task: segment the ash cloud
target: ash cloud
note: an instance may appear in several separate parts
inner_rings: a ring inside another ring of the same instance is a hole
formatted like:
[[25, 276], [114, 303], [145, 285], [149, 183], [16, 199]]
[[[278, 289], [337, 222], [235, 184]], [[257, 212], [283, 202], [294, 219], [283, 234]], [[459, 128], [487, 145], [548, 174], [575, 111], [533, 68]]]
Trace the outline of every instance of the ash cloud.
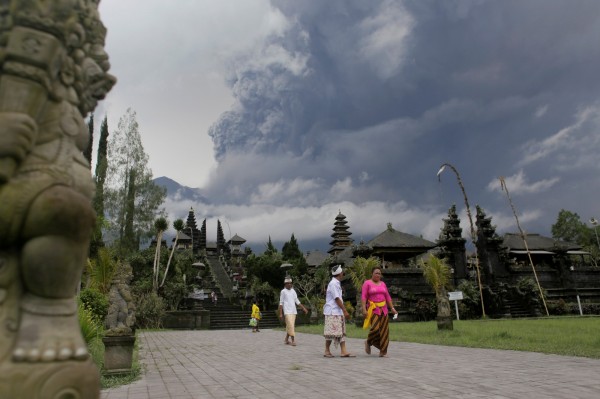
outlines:
[[[445, 173], [440, 184], [434, 176], [441, 162], [450, 162], [460, 171], [472, 205], [480, 204], [503, 231], [515, 231], [510, 209], [502, 192], [493, 188], [493, 180], [502, 175], [512, 177], [506, 181], [515, 184], [517, 207], [525, 216], [529, 230], [547, 234], [561, 207], [583, 215], [600, 215], [594, 199], [600, 194], [597, 179], [600, 166], [598, 147], [600, 84], [596, 71], [600, 68], [600, 3], [584, 1], [360, 1], [312, 1], [274, 0], [270, 3], [286, 21], [256, 48], [229, 59], [227, 77], [235, 103], [209, 129], [218, 163], [204, 192], [215, 202], [221, 201], [241, 207], [251, 206], [312, 212], [346, 202], [358, 213], [363, 205], [381, 225], [375, 232], [383, 231], [385, 218], [405, 231], [435, 240], [442, 222], [439, 218], [433, 228], [431, 217], [442, 215], [452, 203], [464, 203], [454, 177]], [[349, 224], [366, 223], [370, 216], [357, 214]], [[330, 227], [337, 212], [332, 211], [327, 220]]]

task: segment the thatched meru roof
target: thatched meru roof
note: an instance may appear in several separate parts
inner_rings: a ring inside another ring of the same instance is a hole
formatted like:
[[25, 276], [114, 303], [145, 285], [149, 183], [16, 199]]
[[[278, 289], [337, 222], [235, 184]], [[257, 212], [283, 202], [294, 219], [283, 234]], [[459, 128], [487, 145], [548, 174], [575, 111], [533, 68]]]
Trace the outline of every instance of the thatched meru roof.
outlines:
[[[530, 251], [547, 251], [556, 252], [581, 249], [581, 246], [574, 243], [558, 240], [550, 237], [546, 237], [539, 234], [525, 234], [525, 238], [527, 242], [527, 246]], [[526, 250], [521, 234], [517, 233], [506, 233], [503, 238], [503, 245], [510, 251], [517, 251]]]
[[320, 266], [327, 258], [329, 254], [322, 252], [318, 250], [314, 250], [312, 251], [308, 251], [304, 256], [308, 266], [311, 267], [316, 267]]
[[374, 250], [386, 248], [405, 248], [403, 249], [415, 248], [427, 250], [436, 247], [436, 243], [427, 240], [410, 234], [398, 231], [392, 228], [391, 223], [388, 223], [387, 229], [368, 242], [367, 245], [371, 246]]

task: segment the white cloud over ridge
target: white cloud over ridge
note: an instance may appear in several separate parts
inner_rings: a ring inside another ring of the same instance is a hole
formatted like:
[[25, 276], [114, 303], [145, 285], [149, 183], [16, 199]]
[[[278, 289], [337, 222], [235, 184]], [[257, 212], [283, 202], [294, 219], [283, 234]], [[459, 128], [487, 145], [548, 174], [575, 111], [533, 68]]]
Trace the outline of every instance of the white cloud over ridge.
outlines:
[[[559, 163], [558, 167], [570, 167], [566, 164], [573, 162], [576, 159], [580, 159], [590, 152], [596, 153], [600, 143], [600, 105], [594, 104], [583, 109], [577, 112], [574, 123], [561, 129], [552, 135], [540, 141], [531, 141], [523, 145], [522, 149], [524, 157], [521, 163], [525, 165], [532, 163], [541, 159], [555, 155], [554, 160]], [[580, 162], [576, 162], [582, 166]]]
[[[534, 183], [528, 182], [523, 170], [519, 170], [516, 174], [508, 177], [504, 177], [505, 183], [508, 190], [511, 195], [516, 194], [536, 194], [547, 190], [560, 181], [560, 178], [556, 177], [554, 178], [541, 180]], [[497, 191], [503, 193], [499, 179], [494, 179], [488, 184], [487, 189], [490, 191]]]

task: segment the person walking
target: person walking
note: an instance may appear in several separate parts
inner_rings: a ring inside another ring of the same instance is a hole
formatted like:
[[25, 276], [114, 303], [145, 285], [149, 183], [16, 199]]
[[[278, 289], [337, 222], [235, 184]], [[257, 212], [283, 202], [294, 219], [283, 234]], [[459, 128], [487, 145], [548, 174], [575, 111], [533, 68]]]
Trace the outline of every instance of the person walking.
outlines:
[[382, 276], [382, 272], [379, 267], [375, 267], [372, 272], [372, 277], [363, 283], [361, 296], [362, 300], [362, 310], [364, 317], [363, 329], [370, 329], [367, 340], [365, 342], [365, 352], [371, 355], [371, 345], [379, 350], [379, 357], [386, 357], [389, 343], [389, 329], [388, 306], [394, 315], [398, 313], [393, 306], [390, 294], [385, 283], [381, 280]]
[[215, 291], [213, 290], [210, 295], [211, 295], [211, 300], [213, 304], [213, 306], [216, 306], [217, 304], [217, 295]]
[[286, 336], [284, 342], [286, 344], [291, 344], [291, 346], [296, 346], [295, 337], [295, 323], [297, 312], [297, 306], [301, 307], [306, 315], [309, 311], [301, 304], [293, 287], [292, 286], [292, 277], [286, 277], [284, 281], [284, 289], [281, 289], [279, 305], [279, 318], [282, 319], [285, 317], [286, 331]]
[[261, 318], [262, 314], [261, 315], [260, 309], [258, 305], [257, 299], [253, 299], [251, 318], [256, 320], [255, 325], [253, 325], [253, 326], [252, 332], [260, 332], [259, 327], [259, 322]]
[[337, 265], [332, 272], [332, 278], [328, 285], [326, 293], [326, 302], [323, 309], [323, 313], [325, 317], [324, 335], [325, 339], [325, 350], [324, 357], [330, 358], [334, 357], [330, 349], [332, 341], [336, 347], [340, 346], [341, 353], [341, 357], [354, 357], [356, 356], [347, 351], [345, 339], [346, 335], [346, 327], [345, 320], [351, 318], [344, 305], [342, 296], [341, 281], [344, 275], [341, 265]]

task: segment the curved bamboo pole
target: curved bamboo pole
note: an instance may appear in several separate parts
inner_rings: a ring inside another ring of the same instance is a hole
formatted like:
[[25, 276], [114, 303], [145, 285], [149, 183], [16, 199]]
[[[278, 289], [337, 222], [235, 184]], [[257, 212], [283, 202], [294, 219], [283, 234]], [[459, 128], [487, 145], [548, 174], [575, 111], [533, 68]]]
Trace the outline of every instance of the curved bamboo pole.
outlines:
[[467, 195], [463, 184], [460, 175], [457, 170], [454, 166], [448, 163], [443, 163], [440, 167], [439, 171], [437, 172], [438, 180], [441, 181], [440, 175], [444, 171], [446, 167], [449, 167], [455, 174], [457, 178], [458, 184], [462, 192], [466, 206], [466, 210], [470, 225], [470, 230], [471, 240], [475, 248], [475, 259], [476, 271], [480, 296], [481, 305], [482, 311], [482, 317], [485, 318], [486, 316], [483, 296], [482, 289], [480, 269], [476, 244], [476, 235], [473, 222], [469, 204]]
[[520, 225], [518, 217], [507, 187], [504, 177], [499, 177], [501, 185], [502, 190], [505, 191], [514, 216], [521, 236], [523, 240], [524, 244], [530, 263], [539, 291], [547, 316], [549, 316], [549, 313], [545, 299], [536, 271], [527, 242], [525, 234]]

